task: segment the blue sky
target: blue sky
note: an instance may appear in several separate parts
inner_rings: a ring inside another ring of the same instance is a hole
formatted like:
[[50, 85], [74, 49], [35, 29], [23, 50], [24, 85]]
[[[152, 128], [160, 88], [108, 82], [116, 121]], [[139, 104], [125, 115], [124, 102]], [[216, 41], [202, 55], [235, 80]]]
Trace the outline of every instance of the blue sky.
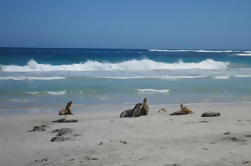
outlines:
[[0, 0], [0, 47], [41, 47], [74, 48], [167, 48], [224, 49], [251, 49], [251, 0], [39, 0]]

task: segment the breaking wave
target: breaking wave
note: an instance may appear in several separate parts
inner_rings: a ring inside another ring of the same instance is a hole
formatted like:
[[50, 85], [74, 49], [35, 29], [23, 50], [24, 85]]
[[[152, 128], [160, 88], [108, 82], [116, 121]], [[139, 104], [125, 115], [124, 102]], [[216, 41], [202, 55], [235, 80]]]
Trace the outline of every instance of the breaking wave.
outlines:
[[226, 62], [216, 61], [211, 59], [207, 59], [199, 62], [184, 62], [180, 60], [174, 63], [171, 63], [159, 62], [148, 59], [137, 60], [133, 60], [125, 61], [117, 63], [102, 62], [94, 61], [89, 60], [84, 63], [64, 65], [39, 64], [35, 60], [31, 59], [33, 60], [28, 61], [27, 65], [23, 66], [13, 65], [3, 65], [1, 66], [1, 70], [7, 72], [33, 72], [37, 71], [41, 72], [56, 71], [107, 71], [114, 70], [129, 71], [146, 70], [150, 70], [161, 69], [167, 70], [190, 69], [225, 69], [229, 66], [230, 62]]
[[170, 89], [136, 89], [137, 92], [144, 93], [169, 93]]
[[251, 51], [244, 51], [242, 52], [234, 55], [237, 56], [251, 56]]

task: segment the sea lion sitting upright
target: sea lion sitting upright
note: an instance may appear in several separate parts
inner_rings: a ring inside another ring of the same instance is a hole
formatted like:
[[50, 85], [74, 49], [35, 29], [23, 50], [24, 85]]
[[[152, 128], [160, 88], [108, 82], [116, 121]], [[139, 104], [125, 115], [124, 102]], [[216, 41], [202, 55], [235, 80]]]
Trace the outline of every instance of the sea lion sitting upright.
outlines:
[[69, 102], [68, 102], [65, 108], [59, 111], [59, 115], [72, 115], [73, 114], [70, 107], [71, 107], [72, 103], [72, 101], [71, 101]]
[[149, 105], [147, 101], [147, 98], [144, 98], [142, 108], [141, 106], [141, 110], [140, 115], [148, 115], [149, 109]]
[[182, 104], [180, 104], [181, 110], [175, 112], [169, 115], [183, 115], [192, 113], [194, 112], [190, 109], [186, 107]]

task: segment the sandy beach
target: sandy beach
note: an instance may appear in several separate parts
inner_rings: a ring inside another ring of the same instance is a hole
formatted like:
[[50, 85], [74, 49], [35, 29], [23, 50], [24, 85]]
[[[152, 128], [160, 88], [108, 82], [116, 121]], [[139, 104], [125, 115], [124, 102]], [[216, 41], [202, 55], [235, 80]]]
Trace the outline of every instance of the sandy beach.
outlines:
[[[112, 110], [100, 106], [100, 110], [84, 112], [77, 112], [72, 116], [68, 116], [68, 118], [80, 120], [76, 123], [51, 123], [60, 117], [54, 113], [5, 114], [0, 116], [0, 165], [25, 166], [30, 166], [49, 165], [53, 166], [60, 165], [107, 166], [154, 166], [166, 166], [170, 165], [193, 166], [197, 165], [224, 166], [251, 165], [251, 161], [250, 157], [251, 151], [251, 118], [250, 103], [240, 104], [191, 104], [186, 105], [193, 110], [193, 114], [177, 116], [170, 116], [169, 114], [179, 109], [179, 105], [150, 105], [150, 112], [148, 116], [143, 116], [136, 118], [119, 118], [119, 113], [125, 109], [117, 106]], [[66, 140], [51, 142], [51, 139], [60, 133], [57, 129], [67, 128], [63, 135]], [[216, 117], [201, 117], [201, 114], [207, 111], [213, 111], [220, 112], [222, 116]], [[35, 126], [40, 126], [44, 124], [44, 131], [39, 131], [27, 132]], [[158, 113], [159, 108], [165, 108], [168, 112]]]

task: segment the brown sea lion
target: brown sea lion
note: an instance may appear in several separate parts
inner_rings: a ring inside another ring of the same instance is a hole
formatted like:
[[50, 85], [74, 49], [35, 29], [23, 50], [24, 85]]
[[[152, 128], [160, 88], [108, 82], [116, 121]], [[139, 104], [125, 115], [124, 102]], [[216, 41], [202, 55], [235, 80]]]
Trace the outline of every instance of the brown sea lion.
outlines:
[[184, 115], [193, 113], [194, 112], [190, 109], [186, 107], [182, 104], [180, 104], [181, 110], [175, 112], [169, 115]]
[[59, 111], [59, 115], [72, 115], [73, 114], [70, 107], [71, 107], [72, 103], [72, 101], [71, 101], [69, 102], [68, 102], [65, 108]]
[[144, 98], [142, 108], [141, 107], [140, 115], [148, 115], [149, 111], [149, 105], [147, 101], [147, 98]]

